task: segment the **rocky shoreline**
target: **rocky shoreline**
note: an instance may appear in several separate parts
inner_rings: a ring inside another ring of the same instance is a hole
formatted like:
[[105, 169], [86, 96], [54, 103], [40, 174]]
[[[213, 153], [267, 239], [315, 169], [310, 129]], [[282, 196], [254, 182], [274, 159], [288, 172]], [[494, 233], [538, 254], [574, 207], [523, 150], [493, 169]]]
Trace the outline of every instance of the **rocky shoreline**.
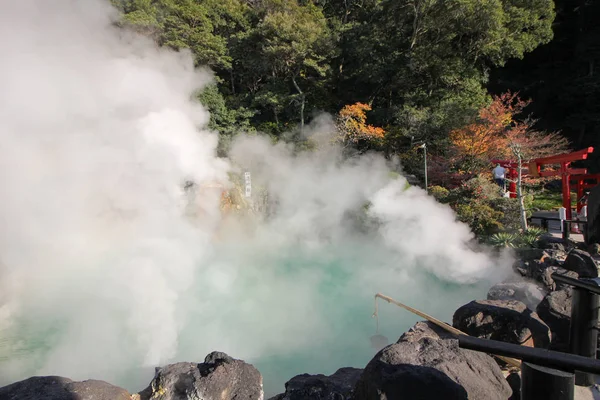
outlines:
[[[339, 400], [444, 399], [496, 400], [519, 399], [520, 373], [486, 354], [459, 348], [455, 337], [433, 324], [423, 321], [416, 324], [400, 337], [398, 341], [381, 349], [363, 369], [341, 368], [330, 376], [304, 374], [293, 377], [285, 385], [285, 391], [268, 400], [303, 400], [316, 399]], [[574, 243], [567, 248], [557, 239], [543, 237], [536, 248], [516, 249], [518, 261], [514, 263], [515, 277], [491, 287], [486, 299], [472, 301], [456, 310], [452, 319], [452, 326], [472, 336], [523, 345], [564, 351], [568, 343], [572, 289], [552, 280], [553, 273], [576, 277], [598, 277], [598, 267], [594, 257]], [[153, 379], [146, 389], [134, 394], [103, 381], [91, 380], [76, 382], [64, 377], [34, 377], [0, 388], [0, 400], [214, 400], [265, 400], [261, 374], [254, 366], [220, 352], [212, 352], [200, 363], [183, 362], [157, 368]]]

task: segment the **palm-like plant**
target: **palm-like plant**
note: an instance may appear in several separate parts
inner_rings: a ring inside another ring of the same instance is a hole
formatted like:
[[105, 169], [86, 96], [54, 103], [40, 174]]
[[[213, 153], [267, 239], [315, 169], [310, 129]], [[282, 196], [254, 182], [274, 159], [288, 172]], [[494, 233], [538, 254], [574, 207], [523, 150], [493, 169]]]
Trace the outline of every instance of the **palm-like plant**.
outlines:
[[490, 244], [496, 247], [507, 247], [512, 248], [517, 247], [518, 237], [516, 234], [507, 232], [499, 232], [491, 236], [489, 240]]

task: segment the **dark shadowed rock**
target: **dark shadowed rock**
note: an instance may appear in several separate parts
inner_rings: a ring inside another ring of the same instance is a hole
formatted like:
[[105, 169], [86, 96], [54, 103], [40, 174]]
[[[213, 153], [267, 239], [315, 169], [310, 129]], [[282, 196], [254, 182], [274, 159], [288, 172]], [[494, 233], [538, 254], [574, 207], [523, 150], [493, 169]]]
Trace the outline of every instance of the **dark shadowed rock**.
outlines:
[[205, 362], [200, 364], [183, 362], [170, 365], [156, 369], [155, 376], [149, 387], [140, 393], [140, 399], [145, 400], [187, 400], [191, 399], [212, 400], [231, 400], [235, 399], [256, 400], [262, 400], [264, 396], [262, 381], [262, 377], [257, 369], [243, 361], [234, 359], [222, 352], [212, 352], [205, 358]]
[[541, 260], [534, 260], [528, 261], [518, 260], [514, 263], [513, 267], [515, 271], [525, 278], [529, 278], [541, 284], [544, 290], [550, 291], [562, 286], [562, 284], [556, 284], [552, 278], [552, 274], [555, 273], [568, 276], [576, 279], [579, 276], [576, 272], [567, 270], [559, 266], [549, 264], [547, 259]]
[[520, 400], [521, 398], [520, 392], [521, 384], [521, 378], [520, 373], [516, 372], [511, 372], [506, 378], [506, 379], [510, 386], [513, 391], [513, 392], [512, 396], [507, 400]]
[[520, 259], [524, 261], [541, 260], [548, 257], [548, 253], [545, 253], [544, 249], [536, 248], [517, 248], [515, 250], [516, 256]]
[[555, 249], [551, 248], [549, 249], [547, 248], [543, 250], [548, 256], [543, 259], [547, 264], [555, 266], [560, 266], [565, 260], [567, 256], [567, 252], [568, 251], [564, 250], [564, 245], [560, 244], [553, 247], [558, 247]]
[[453, 317], [453, 326], [471, 336], [534, 347], [548, 348], [551, 340], [549, 327], [539, 318], [537, 314], [526, 307], [524, 303], [514, 300], [482, 300], [480, 301], [473, 301], [456, 310]]
[[537, 307], [536, 311], [539, 316], [550, 328], [552, 332], [552, 340], [550, 348], [563, 351], [567, 348], [569, 337], [569, 332], [571, 311], [572, 289], [569, 287], [549, 293]]
[[563, 239], [560, 237], [556, 237], [548, 233], [546, 233], [539, 238], [535, 243], [535, 247], [542, 249], [551, 255], [549, 251], [558, 251], [564, 253], [563, 261], [566, 256], [566, 248]]
[[444, 399], [497, 400], [510, 398], [511, 390], [496, 362], [488, 355], [468, 350], [460, 349], [455, 338], [429, 322], [419, 322], [400, 338], [398, 342], [383, 349], [369, 362], [356, 386], [353, 400], [390, 399]]
[[594, 278], [598, 277], [598, 269], [594, 260], [589, 253], [578, 249], [573, 249], [568, 255], [562, 267], [567, 270], [576, 272], [581, 278]]
[[507, 282], [496, 284], [488, 291], [487, 298], [489, 300], [515, 300], [520, 301], [526, 305], [531, 310], [535, 310], [537, 306], [543, 299], [546, 293], [542, 286], [536, 283], [524, 281], [516, 281], [514, 282]]
[[469, 400], [468, 394], [462, 386], [451, 379], [445, 374], [434, 368], [407, 364], [390, 364], [382, 360], [377, 360], [370, 363], [369, 377], [357, 386], [353, 400], [386, 400], [390, 399], [405, 400], [417, 399], [422, 400]]
[[131, 396], [126, 390], [115, 386], [103, 381], [94, 380], [90, 380], [79, 382], [75, 382], [67, 378], [52, 376], [46, 377], [34, 377], [0, 388], [0, 400], [130, 400]]
[[567, 270], [563, 268], [557, 267], [550, 267], [543, 271], [543, 280], [549, 284], [550, 290], [559, 290], [570, 286], [559, 282], [555, 282], [551, 275], [555, 274], [560, 275], [568, 277], [575, 279], [579, 279], [579, 276], [576, 272]]
[[322, 375], [312, 375], [306, 374], [295, 376], [285, 384], [286, 392], [276, 396], [270, 400], [344, 400], [349, 399], [356, 384], [363, 371], [362, 369], [350, 368], [341, 368], [332, 375], [328, 376]]

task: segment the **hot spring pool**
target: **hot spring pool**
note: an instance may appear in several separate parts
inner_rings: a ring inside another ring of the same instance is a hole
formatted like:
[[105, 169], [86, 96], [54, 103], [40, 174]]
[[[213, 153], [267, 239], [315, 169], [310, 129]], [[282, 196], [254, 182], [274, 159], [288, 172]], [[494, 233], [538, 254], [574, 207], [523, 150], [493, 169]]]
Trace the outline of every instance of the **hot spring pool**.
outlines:
[[[154, 366], [148, 354], [171, 349], [171, 356], [159, 364], [181, 361], [202, 362], [208, 352], [219, 350], [251, 363], [262, 373], [267, 397], [284, 391], [284, 383], [297, 374], [330, 374], [342, 367], [364, 367], [376, 351], [370, 345], [370, 337], [376, 333], [376, 321], [372, 318], [375, 293], [380, 292], [450, 322], [454, 310], [470, 300], [484, 298], [491, 283], [457, 284], [440, 279], [417, 261], [406, 265], [406, 258], [381, 248], [356, 243], [352, 246], [332, 246], [301, 249], [295, 246], [286, 249], [234, 244], [222, 245], [204, 262], [195, 269], [193, 279], [175, 294], [170, 307], [161, 308], [123, 297], [107, 297], [106, 293], [124, 291], [126, 287], [104, 282], [102, 291], [90, 290], [98, 285], [98, 274], [83, 275], [61, 284], [56, 293], [76, 292], [77, 304], [68, 297], [48, 297], [46, 302], [30, 301], [19, 315], [18, 324], [4, 331], [3, 358], [0, 362], [0, 383], [4, 384], [33, 375], [48, 374], [67, 376], [72, 379], [103, 379], [137, 393], [151, 381]], [[379, 300], [379, 332], [393, 342], [420, 318], [404, 310]], [[136, 320], [135, 312], [156, 317], [156, 321]], [[148, 339], [147, 335], [168, 327], [163, 324], [177, 325]], [[146, 343], [152, 343], [160, 348], [148, 348]]]

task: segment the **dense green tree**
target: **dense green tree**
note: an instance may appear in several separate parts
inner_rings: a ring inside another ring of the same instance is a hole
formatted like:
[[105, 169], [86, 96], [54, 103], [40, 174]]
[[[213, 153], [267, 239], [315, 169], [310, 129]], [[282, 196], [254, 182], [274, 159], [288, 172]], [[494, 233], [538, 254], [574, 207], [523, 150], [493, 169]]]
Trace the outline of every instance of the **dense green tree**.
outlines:
[[190, 48], [198, 64], [210, 67], [216, 74], [216, 85], [204, 91], [199, 98], [212, 111], [211, 126], [227, 138], [237, 131], [254, 128], [276, 134], [302, 127], [314, 114], [323, 111], [335, 114], [345, 106], [361, 102], [370, 106], [369, 120], [387, 131], [384, 140], [370, 145], [389, 154], [399, 154], [418, 141], [427, 141], [432, 152], [442, 154], [450, 131], [471, 122], [482, 105], [490, 101], [486, 86], [490, 69], [502, 67], [510, 58], [519, 58], [552, 39], [553, 0], [345, 0], [113, 0], [124, 13], [124, 24], [152, 37], [161, 45], [178, 49]]
[[120, 4], [125, 13], [124, 22], [144, 33], [151, 35], [161, 45], [177, 49], [188, 48], [193, 52], [197, 64], [218, 69], [230, 70], [232, 61], [229, 51], [229, 41], [242, 32], [249, 26], [246, 17], [248, 7], [245, 3], [239, 0], [121, 0]]
[[463, 124], [475, 115], [475, 110], [488, 100], [485, 86], [490, 66], [501, 65], [511, 57], [520, 57], [540, 44], [548, 42], [552, 38], [553, 2], [549, 0], [525, 2], [514, 0], [383, 0], [374, 5], [371, 13], [363, 15], [360, 22], [345, 32], [343, 52], [344, 63], [340, 77], [340, 85], [346, 86], [351, 97], [346, 102], [365, 100], [371, 103], [379, 123], [394, 125], [396, 135], [390, 136], [388, 145], [395, 150], [399, 148], [398, 139], [414, 136], [422, 140], [443, 139], [448, 130]]
[[329, 69], [329, 58], [333, 50], [333, 45], [327, 21], [320, 8], [309, 2], [304, 5], [299, 4], [296, 0], [264, 0], [254, 9], [259, 20], [252, 35], [248, 36], [246, 42], [251, 41], [257, 44], [249, 47], [254, 48], [253, 62], [247, 62], [245, 67], [264, 82], [255, 93], [254, 103], [258, 107], [272, 111], [274, 120], [278, 121], [280, 113], [291, 103], [297, 108], [299, 115], [298, 119], [301, 129], [305, 122], [305, 113], [309, 90], [325, 82]]

